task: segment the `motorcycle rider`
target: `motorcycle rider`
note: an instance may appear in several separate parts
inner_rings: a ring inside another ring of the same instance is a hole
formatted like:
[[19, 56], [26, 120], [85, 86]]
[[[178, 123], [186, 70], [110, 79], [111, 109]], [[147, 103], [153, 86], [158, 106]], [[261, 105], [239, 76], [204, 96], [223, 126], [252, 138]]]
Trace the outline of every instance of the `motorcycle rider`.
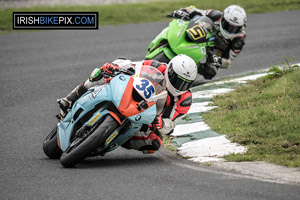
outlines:
[[226, 8], [223, 13], [218, 10], [213, 10], [209, 9], [205, 10], [201, 10], [191, 6], [191, 7], [182, 8], [171, 13], [168, 17], [172, 17], [176, 19], [189, 20], [195, 17], [200, 16], [205, 16], [210, 18], [214, 23], [216, 31], [215, 46], [208, 54], [209, 57], [205, 63], [201, 63], [199, 71], [206, 79], [212, 79], [216, 74], [218, 68], [230, 68], [232, 60], [240, 53], [245, 43], [246, 33], [246, 23], [247, 19], [245, 10], [239, 6], [235, 5], [231, 5]]
[[[142, 151], [145, 153], [153, 153], [161, 147], [162, 143], [162, 134], [171, 134], [175, 126], [176, 122], [186, 115], [192, 104], [192, 95], [189, 90], [197, 76], [197, 65], [191, 58], [185, 55], [177, 55], [167, 64], [159, 62], [155, 60], [146, 60], [142, 61], [142, 65], [148, 65], [156, 68], [165, 75], [166, 83], [168, 94], [167, 98], [162, 101], [157, 101], [157, 106], [158, 114], [151, 125], [143, 125], [139, 132], [138, 130], [133, 137], [124, 144], [122, 145], [124, 148]], [[61, 109], [61, 117], [64, 117], [75, 101], [87, 91], [91, 87], [108, 83], [114, 76], [120, 73], [129, 71], [134, 72], [134, 65], [130, 60], [124, 59], [118, 59], [110, 63], [104, 64], [100, 69], [98, 68], [94, 69], [89, 79], [76, 87], [70, 94], [63, 98], [57, 100]]]

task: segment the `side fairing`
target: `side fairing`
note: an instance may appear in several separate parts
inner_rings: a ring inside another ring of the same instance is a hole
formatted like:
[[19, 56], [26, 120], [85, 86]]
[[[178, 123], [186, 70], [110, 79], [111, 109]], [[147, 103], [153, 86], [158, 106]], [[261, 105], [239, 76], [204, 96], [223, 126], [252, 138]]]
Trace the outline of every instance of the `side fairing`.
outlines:
[[70, 140], [73, 130], [74, 126], [81, 118], [83, 116], [88, 112], [93, 109], [96, 105], [104, 101], [109, 101], [110, 99], [109, 92], [110, 88], [105, 86], [99, 86], [101, 87], [97, 87], [89, 89], [82, 97], [75, 102], [72, 108], [72, 109], [67, 115], [63, 121], [58, 124], [58, 131], [61, 148], [63, 151], [67, 149], [68, 148], [70, 144]]
[[130, 78], [130, 76], [121, 74], [121, 75], [116, 76], [115, 78], [110, 81], [111, 92], [112, 91], [113, 91], [112, 96], [112, 98], [111, 98], [114, 104], [118, 107], [120, 103], [125, 90], [127, 85]]
[[156, 112], [156, 106], [154, 105], [152, 106], [143, 112], [133, 116], [129, 117], [130, 120], [137, 123], [146, 124], [151, 124], [153, 121], [157, 113]]
[[[118, 107], [127, 84], [129, 79], [129, 76], [124, 75], [120, 75], [112, 80], [110, 84], [99, 86], [91, 88], [81, 97], [75, 102], [71, 110], [68, 114], [63, 121], [58, 124], [58, 129], [60, 144], [63, 151], [67, 149], [70, 144], [70, 140], [73, 130], [74, 126], [86, 113], [95, 108], [96, 105], [104, 101], [111, 101]], [[104, 116], [104, 112], [101, 116]]]

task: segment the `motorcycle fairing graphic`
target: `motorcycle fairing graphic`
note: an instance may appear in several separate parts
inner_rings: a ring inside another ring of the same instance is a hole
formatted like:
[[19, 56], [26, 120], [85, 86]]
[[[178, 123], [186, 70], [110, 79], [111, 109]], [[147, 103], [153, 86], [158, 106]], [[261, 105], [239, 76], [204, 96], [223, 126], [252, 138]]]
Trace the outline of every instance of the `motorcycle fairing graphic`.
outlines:
[[[204, 60], [207, 53], [206, 50], [207, 47], [214, 47], [214, 39], [215, 39], [213, 35], [203, 30], [202, 26], [198, 25], [204, 23], [199, 18], [195, 17], [190, 21], [186, 21], [179, 19], [174, 19], [170, 22], [168, 27], [162, 30], [153, 41], [149, 44], [147, 52], [146, 59], [154, 59], [158, 58], [159, 62], [160, 57], [156, 57], [163, 53], [169, 61], [178, 54], [183, 54], [187, 55], [193, 59], [197, 64]], [[194, 38], [192, 42], [189, 37]]]
[[76, 145], [76, 137], [84, 134], [85, 130], [96, 130], [102, 119], [107, 115], [111, 115], [120, 125], [107, 137], [101, 150], [110, 151], [125, 143], [134, 133], [140, 129], [143, 124], [151, 124], [157, 112], [155, 101], [166, 97], [167, 93], [164, 86], [165, 84], [164, 76], [156, 69], [150, 66], [143, 66], [138, 65], [136, 68], [136, 73], [132, 76], [121, 74], [113, 78], [109, 84], [91, 88], [80, 98], [75, 102], [71, 110], [67, 115], [64, 120], [57, 124], [58, 136], [58, 145], [62, 151], [65, 151], [72, 146]]

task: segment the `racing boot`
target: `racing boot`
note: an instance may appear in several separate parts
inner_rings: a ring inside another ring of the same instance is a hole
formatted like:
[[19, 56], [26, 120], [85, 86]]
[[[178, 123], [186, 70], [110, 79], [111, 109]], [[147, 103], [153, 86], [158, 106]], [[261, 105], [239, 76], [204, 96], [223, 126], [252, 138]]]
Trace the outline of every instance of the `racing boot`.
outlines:
[[152, 154], [156, 152], [160, 147], [162, 144], [162, 142], [163, 138], [161, 134], [156, 131], [157, 132], [151, 131], [150, 134], [147, 130], [146, 132], [142, 131], [139, 131], [135, 133], [135, 134], [132, 138], [123, 144], [122, 147], [126, 148], [127, 149], [134, 149], [140, 151], [141, 151], [145, 154]]
[[84, 85], [84, 83], [83, 83], [79, 85], [72, 91], [72, 92], [65, 97], [60, 99], [57, 99], [58, 105], [59, 103], [60, 111], [60, 117], [63, 119], [67, 114], [72, 107], [75, 101], [79, 99], [87, 90], [87, 89]]
[[140, 148], [139, 150], [143, 152], [143, 154], [153, 154], [161, 147], [163, 139], [162, 135], [157, 131], [152, 131], [149, 135], [150, 140], [152, 140], [151, 143]]

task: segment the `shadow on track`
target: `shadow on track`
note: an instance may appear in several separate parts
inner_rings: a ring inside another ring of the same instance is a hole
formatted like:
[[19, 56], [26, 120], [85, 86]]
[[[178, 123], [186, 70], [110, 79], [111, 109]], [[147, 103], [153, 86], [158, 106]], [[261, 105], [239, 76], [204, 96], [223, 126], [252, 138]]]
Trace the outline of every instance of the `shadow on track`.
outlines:
[[[118, 157], [114, 156], [112, 157], [108, 156], [100, 157], [102, 156], [91, 157], [87, 158], [78, 164], [74, 167], [72, 168], [81, 169], [103, 168], [112, 167], [122, 167], [126, 166], [127, 167], [140, 165], [140, 166], [159, 163], [163, 162], [164, 161], [160, 158], [154, 155], [136, 156], [132, 157], [123, 155], [122, 157]], [[57, 166], [62, 167], [58, 159], [50, 159], [46, 158], [41, 160], [43, 160], [43, 162], [48, 162], [52, 165], [56, 162], [57, 162]]]
[[81, 169], [90, 168], [98, 168], [105, 167], [103, 168], [110, 167], [118, 167], [118, 166], [122, 167], [127, 166], [148, 165], [149, 163], [154, 164], [154, 163], [163, 162], [159, 157], [154, 157], [151, 155], [148, 157], [122, 157], [117, 158], [107, 157], [100, 157], [88, 158], [84, 160], [79, 164], [74, 167], [79, 168], [83, 168]]

